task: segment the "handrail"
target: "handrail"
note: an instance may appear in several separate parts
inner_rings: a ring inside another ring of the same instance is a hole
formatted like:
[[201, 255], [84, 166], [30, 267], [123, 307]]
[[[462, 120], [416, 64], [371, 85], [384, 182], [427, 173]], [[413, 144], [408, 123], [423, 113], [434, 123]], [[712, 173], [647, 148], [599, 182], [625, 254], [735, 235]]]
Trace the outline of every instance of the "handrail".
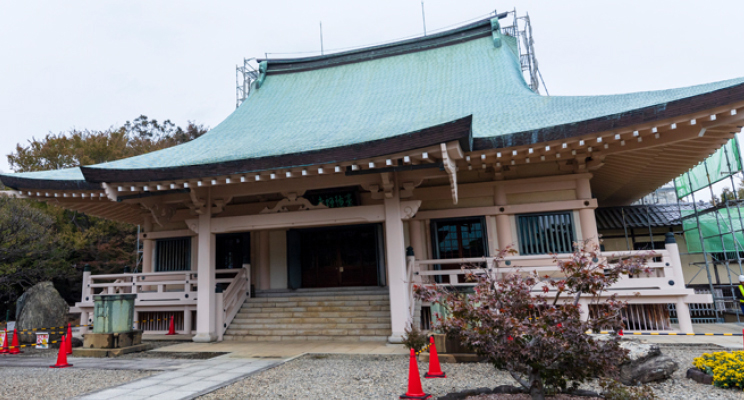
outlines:
[[218, 340], [221, 340], [228, 327], [250, 294], [250, 282], [251, 268], [250, 264], [244, 264], [239, 273], [235, 276], [226, 290], [222, 293], [218, 293], [217, 310], [217, 327]]

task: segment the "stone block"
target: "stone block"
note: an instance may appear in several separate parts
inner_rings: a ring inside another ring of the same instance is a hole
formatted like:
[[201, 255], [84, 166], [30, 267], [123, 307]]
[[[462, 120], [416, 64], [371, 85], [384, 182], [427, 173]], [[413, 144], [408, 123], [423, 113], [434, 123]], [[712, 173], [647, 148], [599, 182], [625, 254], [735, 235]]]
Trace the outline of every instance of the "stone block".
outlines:
[[691, 368], [687, 370], [686, 377], [695, 381], [702, 384], [708, 385], [712, 385], [713, 381], [713, 377], [695, 368]]
[[84, 334], [83, 348], [98, 349], [107, 349], [114, 348], [115, 344], [115, 339], [114, 334], [110, 334], [100, 333], [96, 334], [92, 333]]

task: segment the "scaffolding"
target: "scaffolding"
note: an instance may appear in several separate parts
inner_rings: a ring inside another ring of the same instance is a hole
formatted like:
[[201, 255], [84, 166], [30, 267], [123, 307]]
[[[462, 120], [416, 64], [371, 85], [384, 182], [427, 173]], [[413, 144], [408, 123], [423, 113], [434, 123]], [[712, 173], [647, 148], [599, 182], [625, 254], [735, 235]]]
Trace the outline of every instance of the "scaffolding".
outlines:
[[517, 44], [521, 68], [525, 80], [529, 86], [535, 93], [539, 93], [540, 83], [545, 90], [547, 96], [549, 94], [547, 88], [538, 67], [538, 63], [535, 55], [534, 42], [529, 15], [517, 16], [517, 12], [515, 8], [512, 12], [507, 12], [513, 16], [513, 25], [502, 28], [502, 33], [517, 39]]
[[[735, 313], [737, 322], [742, 322], [735, 294], [738, 285], [732, 277], [744, 274], [742, 266], [744, 253], [744, 220], [742, 192], [736, 190], [735, 178], [743, 173], [742, 162], [738, 140], [736, 136], [703, 162], [702, 162], [674, 180], [674, 184], [683, 232], [687, 246], [688, 254], [702, 255], [702, 261], [690, 263], [700, 269], [686, 284], [691, 284], [699, 274], [705, 271], [708, 282], [708, 288], [713, 299], [713, 310], [717, 321], [723, 322], [723, 315], [726, 311]], [[730, 180], [731, 189], [719, 194], [714, 190], [714, 186]], [[717, 266], [724, 266], [729, 284], [722, 284]], [[711, 196], [709, 201], [701, 200], [701, 196]], [[733, 299], [730, 307], [725, 306], [728, 299]], [[683, 200], [689, 200], [682, 207]], [[738, 273], [731, 269], [738, 267]], [[714, 285], [713, 274], [716, 278]]]
[[259, 74], [258, 70], [254, 68], [250, 63], [255, 62], [256, 58], [243, 58], [243, 65], [236, 65], [236, 108], [238, 108], [250, 93], [252, 82], [258, 78]]

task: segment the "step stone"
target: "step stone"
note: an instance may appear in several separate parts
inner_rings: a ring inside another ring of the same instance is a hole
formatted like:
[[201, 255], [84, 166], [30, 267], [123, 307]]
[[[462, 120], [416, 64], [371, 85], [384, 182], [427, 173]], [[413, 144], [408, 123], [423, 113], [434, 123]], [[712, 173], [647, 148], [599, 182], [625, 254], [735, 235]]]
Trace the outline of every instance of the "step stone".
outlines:
[[339, 290], [324, 294], [320, 292], [278, 292], [259, 293], [257, 297], [247, 299], [228, 328], [224, 338], [230, 341], [334, 341], [343, 342], [386, 341], [391, 332], [389, 298], [387, 290], [375, 289], [355, 292]]

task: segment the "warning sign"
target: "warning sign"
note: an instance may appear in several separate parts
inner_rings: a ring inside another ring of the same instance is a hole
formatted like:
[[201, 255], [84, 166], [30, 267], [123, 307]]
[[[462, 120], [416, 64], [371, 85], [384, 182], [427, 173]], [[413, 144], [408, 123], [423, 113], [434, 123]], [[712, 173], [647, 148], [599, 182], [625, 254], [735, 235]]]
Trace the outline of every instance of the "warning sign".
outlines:
[[39, 349], [48, 349], [49, 347], [49, 333], [43, 332], [37, 332], [36, 335], [36, 348]]

